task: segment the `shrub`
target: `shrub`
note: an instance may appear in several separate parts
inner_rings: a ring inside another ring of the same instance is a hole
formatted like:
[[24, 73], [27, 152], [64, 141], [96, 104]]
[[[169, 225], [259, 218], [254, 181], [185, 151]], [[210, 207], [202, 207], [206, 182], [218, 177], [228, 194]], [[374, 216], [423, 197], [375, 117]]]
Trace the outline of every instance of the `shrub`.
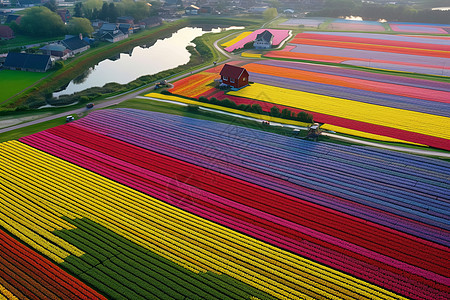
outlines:
[[81, 103], [86, 103], [90, 101], [92, 99], [88, 96], [80, 96], [79, 101]]
[[169, 95], [173, 94], [171, 92], [167, 90], [163, 90], [162, 92], [161, 90], [161, 94]]
[[60, 60], [58, 61], [56, 61], [53, 67], [54, 70], [58, 70], [63, 68], [64, 66], [64, 62]]
[[202, 96], [201, 95], [198, 99], [198, 101], [206, 103], [208, 102], [208, 99], [206, 97]]
[[313, 123], [313, 115], [311, 114], [309, 114], [303, 111], [302, 111], [297, 114], [297, 120], [304, 122], [311, 123]]
[[278, 107], [277, 106], [273, 106], [270, 111], [271, 116], [276, 117], [280, 117], [281, 113], [280, 115], [280, 111]]
[[24, 111], [28, 110], [29, 107], [25, 105], [22, 105], [17, 107], [13, 110], [17, 112], [20, 111]]
[[190, 112], [194, 112], [194, 113], [199, 111], [199, 106], [197, 105], [189, 104], [186, 108], [187, 111]]
[[284, 109], [283, 109], [281, 113], [281, 117], [287, 119], [291, 119], [291, 114], [292, 114], [290, 110], [286, 108]]
[[43, 96], [39, 95], [34, 95], [36, 96], [30, 96], [27, 100], [26, 105], [31, 108], [37, 108], [43, 106], [47, 104], [46, 100]]
[[253, 104], [251, 107], [251, 108], [254, 113], [261, 114], [263, 113], [262, 107], [258, 104]]
[[251, 106], [246, 104], [241, 104], [237, 106], [237, 109], [244, 111], [249, 111], [251, 110]]
[[236, 107], [237, 109], [237, 104], [233, 101], [229, 100], [231, 99], [225, 98], [222, 102], [222, 106], [235, 109]]
[[219, 105], [221, 105], [221, 101], [214, 97], [213, 97], [208, 101], [212, 104]]

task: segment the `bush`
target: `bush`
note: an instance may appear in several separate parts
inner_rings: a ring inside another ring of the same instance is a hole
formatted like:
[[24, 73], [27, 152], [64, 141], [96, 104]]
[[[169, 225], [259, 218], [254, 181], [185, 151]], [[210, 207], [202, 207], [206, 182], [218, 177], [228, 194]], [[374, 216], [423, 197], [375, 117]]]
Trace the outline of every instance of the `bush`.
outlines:
[[252, 40], [251, 42], [247, 42], [243, 47], [243, 49], [254, 49], [254, 43]]
[[237, 108], [237, 104], [233, 101], [229, 100], [231, 99], [226, 98], [221, 102], [222, 106], [235, 109]]
[[253, 104], [251, 107], [251, 108], [254, 113], [261, 114], [263, 113], [262, 107], [258, 104]]
[[302, 111], [297, 114], [297, 120], [302, 122], [313, 123], [313, 115], [311, 114], [309, 114], [303, 111]]
[[280, 111], [278, 107], [277, 106], [273, 106], [270, 111], [271, 116], [276, 117], [280, 117], [281, 113], [280, 115]]
[[251, 106], [246, 104], [241, 104], [237, 106], [237, 109], [244, 111], [249, 111], [251, 110]]
[[92, 99], [88, 96], [80, 96], [79, 101], [81, 103], [86, 103], [90, 101]]
[[188, 112], [192, 112], [194, 113], [199, 111], [199, 106], [197, 105], [189, 104], [186, 108], [186, 109]]
[[291, 114], [292, 114], [290, 110], [286, 108], [284, 109], [283, 109], [281, 113], [281, 117], [287, 119], [291, 119]]
[[206, 97], [202, 96], [201, 95], [198, 99], [199, 102], [202, 102], [207, 103], [208, 101], [208, 99]]
[[172, 93], [171, 92], [167, 90], [163, 90], [162, 92], [161, 90], [161, 94], [168, 95], [172, 95]]
[[27, 100], [26, 105], [30, 108], [38, 108], [47, 104], [45, 97], [44, 97], [40, 95], [35, 95], [37, 96], [30, 96]]
[[209, 103], [216, 105], [221, 105], [221, 101], [214, 97], [212, 97], [209, 101]]
[[13, 110], [17, 112], [20, 111], [24, 111], [28, 110], [29, 107], [25, 105], [22, 105], [17, 107]]

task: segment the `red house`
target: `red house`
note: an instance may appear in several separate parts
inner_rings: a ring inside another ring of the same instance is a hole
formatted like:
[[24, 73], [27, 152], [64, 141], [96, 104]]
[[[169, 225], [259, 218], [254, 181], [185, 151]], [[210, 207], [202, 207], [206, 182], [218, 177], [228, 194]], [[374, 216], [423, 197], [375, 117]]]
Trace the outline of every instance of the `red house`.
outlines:
[[248, 85], [249, 77], [249, 75], [247, 71], [243, 68], [227, 64], [225, 64], [220, 73], [221, 77], [222, 83], [225, 84], [232, 86], [235, 88], [240, 88], [244, 86]]

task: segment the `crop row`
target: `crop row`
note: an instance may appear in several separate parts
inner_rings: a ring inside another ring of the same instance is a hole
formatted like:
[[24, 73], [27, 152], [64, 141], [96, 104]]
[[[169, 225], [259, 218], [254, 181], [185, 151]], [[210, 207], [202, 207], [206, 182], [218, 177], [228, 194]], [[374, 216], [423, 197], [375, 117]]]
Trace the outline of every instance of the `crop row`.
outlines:
[[[278, 195], [269, 190], [264, 189], [230, 178], [226, 178], [217, 173], [208, 173], [206, 169], [180, 165], [178, 161], [151, 153], [145, 152], [139, 148], [128, 146], [102, 136], [74, 128], [70, 128], [70, 133], [61, 129], [62, 131], [52, 130], [53, 133], [65, 139], [61, 139], [51, 136], [39, 135], [35, 138], [30, 136], [26, 141], [30, 144], [54, 155], [60, 156], [64, 155], [65, 159], [79, 164], [81, 162], [86, 169], [91, 165], [95, 165], [95, 161], [101, 161], [104, 166], [104, 175], [112, 174], [119, 163], [104, 163], [105, 161], [112, 162], [111, 157], [100, 157], [96, 156], [77, 158], [82, 153], [87, 155], [88, 149], [83, 148], [73, 154], [70, 149], [78, 148], [76, 144], [71, 145], [64, 149], [68, 140], [108, 154], [123, 161], [131, 162], [147, 170], [160, 173], [170, 177], [169, 182], [184, 181], [188, 180], [190, 184], [216, 195], [225, 197], [241, 204], [261, 210], [298, 224], [330, 234], [341, 239], [355, 243], [378, 252], [389, 251], [395, 248], [396, 243], [400, 243], [401, 237], [384, 232], [378, 232], [379, 228], [358, 224], [362, 221], [348, 219], [345, 215], [337, 215], [335, 211], [330, 212], [308, 204], [291, 197]], [[420, 247], [404, 240], [405, 249], [397, 248], [400, 256], [406, 249], [413, 248], [419, 251]], [[308, 216], [299, 216], [289, 213], [293, 211], [309, 211]], [[380, 248], [372, 243], [380, 236], [383, 236]], [[430, 257], [430, 261], [438, 263], [440, 253], [434, 257]], [[123, 171], [132, 172], [131, 166], [122, 166]], [[144, 161], [152, 161], [152, 164], [140, 162], [133, 157], [139, 157]], [[429, 244], [423, 251], [431, 255]], [[349, 231], [346, 227], [352, 228], [352, 235], [345, 234]], [[423, 264], [423, 258], [420, 253], [419, 258]], [[136, 171], [135, 176], [143, 170]], [[364, 236], [369, 240], [360, 239]], [[57, 145], [62, 148], [54, 149]], [[397, 256], [390, 252], [390, 256]], [[256, 200], [254, 195], [259, 195]], [[215, 179], [211, 183], [211, 177]], [[197, 200], [201, 196], [195, 196]], [[160, 181], [165, 182], [167, 178]]]
[[12, 284], [19, 291], [21, 295], [25, 295], [31, 299], [56, 298], [85, 299], [87, 298], [92, 299], [103, 299], [103, 297], [93, 290], [78, 280], [68, 274], [60, 268], [23, 245], [4, 232], [0, 230], [0, 261], [2, 278]]
[[[88, 122], [93, 120], [90, 117], [79, 123], [84, 123], [84, 126], [89, 127], [89, 130], [96, 129], [106, 133], [113, 133], [122, 139], [126, 137], [127, 141], [130, 141], [134, 143], [138, 143], [139, 146], [148, 147], [148, 145], [152, 145], [152, 147], [159, 147], [155, 149], [160, 152], [163, 151], [167, 152], [169, 148], [173, 152], [169, 154], [172, 156], [181, 154], [185, 155], [192, 152], [191, 157], [186, 158], [186, 156], [181, 158], [189, 161], [191, 160], [195, 160], [191, 149], [203, 150], [200, 145], [205, 142], [203, 140], [208, 141], [208, 145], [211, 146], [211, 150], [216, 148], [219, 149], [229, 142], [223, 140], [216, 143], [217, 137], [221, 137], [224, 136], [223, 128], [218, 125], [213, 128], [219, 130], [217, 131], [210, 129], [206, 132], [204, 121], [196, 121], [192, 120], [189, 125], [189, 129], [196, 132], [196, 138], [194, 139], [192, 135], [187, 132], [179, 132], [181, 129], [178, 123], [182, 123], [183, 128], [186, 127], [186, 120], [173, 119], [174, 117], [165, 116], [167, 119], [161, 119], [154, 121], [148, 119], [149, 113], [127, 110], [121, 110], [121, 111], [116, 117], [114, 112], [102, 112], [100, 116], [96, 115], [96, 120], [100, 122]], [[80, 131], [74, 126], [70, 125], [65, 127], [73, 127], [66, 130], [53, 129], [53, 132], [57, 134], [58, 136], [66, 138], [57, 143], [54, 142], [58, 139], [47, 134], [43, 134], [33, 142], [32, 137], [26, 139], [25, 142], [34, 144], [37, 147], [46, 147], [46, 151], [52, 151], [57, 155], [64, 155], [68, 150], [63, 148], [71, 148], [75, 149], [77, 148], [76, 144], [72, 145], [68, 140], [73, 140], [80, 144], [84, 144], [95, 149], [103, 152], [107, 151], [111, 155], [116, 156], [117, 152], [122, 153], [131, 153], [129, 149], [125, 150], [119, 150], [122, 145], [106, 146], [109, 142], [105, 141], [101, 141], [101, 136], [97, 136], [93, 139], [89, 137], [89, 132]], [[413, 230], [417, 234], [421, 235], [426, 238], [431, 238], [432, 235], [439, 239], [443, 237], [441, 232], [425, 227], [421, 231], [417, 232], [417, 229], [420, 228], [420, 224], [411, 224], [405, 228], [405, 220], [400, 219], [392, 220], [392, 224], [399, 225], [400, 230]], [[433, 175], [436, 178], [430, 177], [431, 173], [420, 175], [420, 172], [415, 172], [411, 173], [408, 169], [404, 174], [400, 173], [397, 167], [390, 166], [390, 162], [385, 166], [391, 169], [396, 169], [397, 176], [400, 175], [405, 177], [407, 172], [408, 176], [415, 181], [411, 181], [411, 187], [415, 185], [421, 186], [414, 180], [418, 180], [437, 184], [436, 179], [439, 183], [439, 178], [436, 177], [437, 173]], [[145, 169], [138, 168], [134, 178], [130, 180], [122, 182], [145, 192], [156, 196], [160, 198], [164, 196], [163, 190], [160, 189], [161, 194], [156, 195], [154, 183], [152, 188], [148, 188], [144, 185], [136, 185], [137, 176], [145, 171]], [[203, 193], [197, 194], [192, 194], [195, 192], [192, 188], [186, 187], [184, 188], [189, 189], [189, 193], [177, 200], [170, 200], [169, 203], [179, 204], [183, 203], [183, 197], [189, 200], [196, 199], [198, 200], [194, 203], [187, 201], [187, 207], [182, 207], [189, 210], [189, 206], [193, 206], [199, 203], [202, 198]], [[96, 164], [95, 162], [100, 160], [113, 162], [116, 164], [120, 162], [115, 160], [110, 156], [106, 158], [99, 157], [94, 157], [88, 161], [85, 157], [78, 159], [76, 163], [84, 165], [88, 168], [93, 168]], [[174, 146], [178, 146], [182, 143], [190, 142], [194, 143], [194, 140], [198, 140], [199, 145], [195, 146], [195, 145], [188, 151], [185, 146], [177, 152], [174, 151]], [[322, 203], [328, 201], [335, 204], [336, 200], [346, 203], [344, 199], [334, 198], [314, 198], [308, 197], [308, 201], [322, 201]], [[415, 169], [419, 170], [419, 165], [423, 168], [430, 167], [431, 169], [430, 161], [424, 162], [420, 162], [421, 159], [416, 159], [415, 165]], [[379, 158], [373, 157], [373, 165], [372, 169], [380, 171], [380, 167], [384, 167]], [[184, 182], [182, 176], [176, 180], [166, 180], [163, 178], [159, 180], [162, 182], [173, 182], [173, 185], [180, 185]], [[242, 152], [243, 157], [255, 154], [244, 154], [245, 151], [249, 151], [242, 148], [234, 150], [227, 150], [221, 149], [225, 153]], [[378, 211], [375, 215], [380, 218], [376, 222], [385, 221], [391, 217], [385, 214], [381, 214]], [[240, 173], [249, 176], [245, 179], [249, 180], [249, 178], [255, 179], [254, 177], [260, 178], [261, 174], [254, 173], [258, 176], [252, 176], [246, 169], [243, 173], [242, 168]], [[267, 149], [272, 147], [266, 144], [261, 152], [266, 155], [270, 155], [273, 149]], [[274, 136], [269, 135], [265, 138], [251, 141], [255, 143], [263, 143], [271, 138], [273, 139]], [[392, 181], [396, 177], [392, 177], [393, 173], [387, 177], [385, 174], [378, 178], [386, 180], [386, 183]], [[224, 164], [217, 160], [215, 161], [209, 161], [209, 165], [206, 166], [215, 168], [221, 164]], [[402, 160], [407, 164], [412, 162], [408, 161], [408, 157], [402, 158], [400, 154], [399, 157], [393, 158], [393, 162]], [[76, 154], [69, 153], [64, 156], [65, 159], [71, 160], [71, 157], [75, 157], [80, 154]], [[172, 146], [167, 145], [160, 147], [157, 146], [162, 142], [160, 141], [165, 141], [169, 143], [173, 143]], [[228, 161], [227, 169], [231, 168], [230, 162], [232, 157], [228, 154], [226, 158]], [[83, 149], [76, 152], [81, 153], [85, 156], [89, 151], [89, 149]], [[103, 169], [103, 172], [107, 172], [110, 176], [114, 176], [112, 170]], [[60, 149], [51, 150], [53, 144], [59, 144]], [[155, 171], [162, 170], [167, 167], [163, 165], [158, 165], [158, 167]], [[367, 177], [373, 179], [374, 173], [368, 173], [365, 171]], [[121, 164], [123, 165], [124, 171], [131, 168], [133, 166]], [[123, 174], [112, 179], [120, 181], [124, 176]], [[160, 132], [171, 131], [170, 136], [165, 136]], [[226, 211], [233, 211], [229, 206], [229, 201], [227, 207], [222, 213], [226, 213]], [[227, 172], [236, 177], [236, 173], [230, 173], [230, 170], [223, 170], [222, 168], [221, 172]], [[274, 140], [273, 142], [279, 145], [286, 145], [286, 142], [278, 142]], [[394, 189], [392, 191], [394, 196], [397, 192], [404, 193], [403, 191]], [[300, 196], [303, 197], [311, 193], [311, 190], [305, 190], [306, 194]], [[263, 237], [264, 231], [259, 230], [259, 238]], [[212, 136], [206, 137], [205, 135], [210, 130], [214, 132], [211, 132]], [[150, 184], [151, 182], [150, 178], [146, 177], [146, 184]], [[281, 152], [280, 152], [272, 155], [279, 156], [277, 155], [287, 156]], [[143, 157], [143, 154], [133, 154], [134, 157]], [[280, 190], [284, 192], [286, 188], [286, 184], [284, 184]], [[220, 154], [210, 153], [214, 157], [220, 157]], [[156, 161], [158, 160], [148, 158], [144, 161]], [[278, 234], [283, 233], [283, 229], [278, 228]], [[283, 247], [289, 244], [286, 238]], [[121, 121], [119, 122], [117, 117], [120, 113], [121, 117]], [[336, 152], [336, 156], [342, 156], [342, 153]], [[292, 154], [292, 157], [298, 157], [300, 154]], [[400, 185], [404, 185], [405, 181], [404, 180], [399, 182]], [[361, 155], [358, 152], [358, 155], [354, 157], [360, 159]], [[410, 199], [411, 197], [410, 191], [406, 194]], [[370, 212], [366, 215], [374, 215], [374, 211]], [[210, 150], [208, 149], [203, 149], [204, 154]], [[292, 165], [295, 161], [291, 161], [286, 164]], [[47, 136], [48, 139], [46, 143], [43, 136]], [[379, 153], [373, 153], [374, 157], [380, 155]], [[260, 160], [264, 160], [263, 155], [257, 159]], [[305, 153], [311, 154], [310, 150], [307, 149]], [[101, 168], [94, 171], [98, 172], [102, 172]], [[216, 181], [221, 181], [224, 179], [220, 177]], [[317, 149], [319, 152], [324, 151], [324, 149]], [[332, 166], [324, 165], [325, 168], [329, 168]], [[250, 148], [254, 150], [256, 145], [254, 145]], [[423, 176], [423, 179], [413, 176], [419, 176]], [[257, 181], [254, 183], [260, 184], [263, 182]], [[178, 167], [171, 172], [176, 172], [176, 169], [181, 169]], [[311, 171], [305, 170], [307, 175]], [[433, 169], [439, 168], [436, 164]], [[296, 196], [298, 196], [298, 187], [296, 187], [297, 192]], [[235, 141], [230, 141], [234, 144], [237, 145]], [[432, 190], [436, 190], [436, 187], [429, 189]], [[242, 134], [247, 133], [243, 129]], [[139, 163], [135, 161], [132, 162], [139, 165]], [[276, 163], [280, 163], [283, 164], [283, 160]], [[431, 200], [427, 200], [423, 203], [427, 203]], [[157, 118], [158, 114], [152, 116]], [[446, 169], [441, 167], [443, 172]], [[278, 188], [272, 185], [271, 188]], [[104, 123], [104, 127], [99, 123]], [[124, 131], [127, 127], [129, 131]], [[241, 139], [243, 137], [239, 136], [237, 138]], [[293, 148], [298, 149], [298, 145]], [[238, 159], [236, 162], [242, 163]], [[180, 176], [178, 171], [176, 176]], [[193, 180], [191, 176], [188, 180]], [[337, 183], [337, 187], [342, 185]], [[355, 209], [355, 204], [353, 204], [353, 209]], [[265, 228], [269, 228], [268, 223]], [[285, 235], [287, 235], [286, 230], [284, 230]], [[268, 177], [263, 176], [264, 180]], [[192, 186], [194, 183], [188, 183]], [[358, 207], [359, 210], [364, 207]], [[288, 249], [296, 249], [295, 248], [285, 248]], [[442, 256], [441, 254], [437, 254], [437, 256]], [[328, 152], [332, 149], [325, 150]], [[135, 134], [139, 131], [139, 135]], [[152, 139], [148, 139], [151, 135]], [[382, 190], [386, 190], [385, 186]], [[423, 191], [423, 187], [419, 188]], [[261, 221], [257, 221], [263, 225]], [[253, 234], [255, 234], [255, 230], [253, 230]], [[432, 231], [436, 231], [434, 235]], [[273, 179], [268, 179], [273, 182]], [[349, 180], [354, 181], [354, 178]], [[317, 185], [312, 187], [317, 188]], [[291, 154], [287, 154], [288, 157]], [[434, 180], [428, 180], [432, 178]], [[163, 199], [168, 200], [165, 198], [161, 198]], [[44, 140], [39, 140], [41, 138]], [[214, 197], [208, 196], [210, 198]], [[241, 193], [242, 191], [237, 192]]]
[[[347, 235], [347, 240], [370, 248], [369, 244], [375, 241], [387, 244], [377, 247], [377, 251], [387, 251], [400, 243], [402, 237], [385, 232], [378, 232], [380, 228], [365, 228], [355, 220], [349, 219], [344, 220], [342, 215], [315, 207], [291, 197], [282, 196], [266, 189], [225, 176], [210, 170], [204, 169], [118, 142], [87, 131], [66, 127], [66, 130], [52, 131], [56, 135], [43, 133], [29, 137], [25, 142], [47, 152], [118, 181], [141, 191], [216, 222], [241, 231], [275, 245], [357, 275], [361, 276], [367, 280], [376, 280], [377, 284], [384, 285], [396, 277], [402, 289], [410, 284], [408, 280], [389, 271], [389, 275], [377, 273], [365, 273], [370, 267], [361, 268], [361, 261], [386, 269], [393, 269], [375, 260], [375, 256], [369, 255], [370, 259], [352, 253], [348, 258], [348, 250], [362, 254], [355, 246], [348, 248], [340, 242], [336, 244], [331, 237], [318, 233], [321, 231], [345, 239], [341, 232], [351, 231], [352, 235]], [[342, 255], [317, 255], [318, 248], [326, 252], [326, 248], [334, 248], [339, 252], [346, 253], [344, 261]], [[305, 247], [297, 247], [307, 240], [313, 242], [314, 251], [305, 251]], [[418, 249], [422, 246], [404, 240], [406, 247], [403, 252], [410, 248]], [[288, 211], [309, 211], [307, 216], [301, 215], [300, 219]], [[418, 256], [422, 259], [423, 253], [430, 253], [431, 245], [427, 245]], [[436, 257], [429, 259], [438, 261], [445, 253], [436, 253]], [[417, 294], [428, 290], [425, 286], [411, 294]], [[258, 210], [270, 213], [270, 215], [261, 214]], [[219, 219], [217, 215], [224, 215], [226, 219]], [[396, 257], [395, 250], [389, 254]], [[421, 284], [414, 282], [413, 286], [417, 287]], [[311, 189], [307, 194], [315, 194]], [[300, 224], [307, 227], [300, 227], [294, 224]], [[278, 220], [275, 214], [283, 218]], [[167, 176], [162, 178], [157, 173]]]
[[322, 65], [312, 64], [308, 64], [296, 62], [280, 61], [265, 60], [263, 61], [259, 61], [258, 64], [282, 67], [293, 69], [297, 69], [312, 72], [333, 75], [344, 77], [360, 79], [384, 83], [396, 84], [396, 85], [416, 87], [427, 89], [450, 92], [450, 84], [445, 82], [398, 76], [378, 73], [373, 73], [345, 68], [339, 68]]
[[369, 37], [369, 38], [350, 36], [327, 34], [301, 33], [297, 35], [296, 34], [296, 38], [313, 39], [321, 41], [321, 40], [345, 42], [349, 43], [350, 48], [354, 43], [359, 44], [365, 44], [385, 46], [393, 46], [403, 48], [423, 49], [434, 50], [449, 51], [449, 46], [444, 44], [430, 43], [429, 44], [430, 40], [422, 39], [418, 42], [413, 42], [405, 40], [400, 41], [396, 40], [380, 38], [375, 39]]
[[[446, 117], [450, 117], [450, 111], [446, 109], [447, 103], [419, 99], [377, 92], [368, 91], [356, 88], [352, 88], [327, 84], [275, 76], [269, 74], [251, 73], [252, 81], [264, 84], [297, 90], [310, 93], [357, 101], [377, 105], [424, 113]], [[218, 99], [226, 97], [231, 99], [231, 96], [226, 94], [222, 91], [216, 90], [216, 94], [209, 94]], [[221, 94], [225, 95], [223, 97], [219, 96]]]
[[[397, 138], [425, 144], [444, 149], [450, 149], [450, 135], [446, 134], [450, 131], [445, 125], [450, 124], [449, 118], [410, 111], [381, 106], [343, 99], [298, 91], [255, 83], [252, 85], [238, 91], [232, 91], [228, 93], [231, 95], [248, 98], [276, 104], [284, 105], [349, 120], [406, 131], [432, 137], [437, 139], [432, 145], [423, 141], [411, 140], [407, 134], [404, 136], [392, 136]], [[364, 128], [350, 128], [358, 130], [365, 131]], [[328, 122], [333, 125], [342, 126], [332, 122]]]
[[294, 79], [319, 83], [336, 86], [375, 92], [379, 92], [382, 91], [382, 93], [395, 95], [413, 98], [446, 103], [450, 103], [448, 96], [448, 91], [431, 90], [418, 87], [404, 86], [398, 84], [379, 82], [371, 80], [353, 78], [301, 70], [255, 63], [245, 65], [246, 71], [257, 73], [289, 78]]
[[[359, 50], [364, 50], [384, 52], [395, 53], [419, 56], [426, 56], [446, 58], [450, 58], [448, 50], [434, 50], [419, 48], [417, 47], [413, 48], [409, 47], [397, 46], [385, 45], [381, 44], [381, 40], [376, 40], [376, 43], [368, 44], [356, 42], [340, 41], [336, 40], [320, 39], [309, 38], [310, 36], [306, 38], [299, 34], [297, 37], [290, 41], [290, 43], [296, 44], [328, 47], [335, 48], [339, 48]], [[444, 46], [444, 48], [449, 48]]]
[[[419, 230], [421, 224], [407, 224], [406, 220], [396, 218], [389, 221], [391, 217], [388, 213], [380, 217], [365, 206], [357, 205], [358, 209], [354, 208], [355, 203], [362, 203], [370, 207], [374, 207], [414, 219], [420, 219], [424, 222], [444, 226], [444, 223], [435, 223], [425, 214], [419, 213], [420, 208], [410, 207], [416, 202], [409, 200], [422, 196], [425, 188], [430, 195], [426, 201], [439, 203], [434, 197], [447, 198], [445, 189], [440, 191], [436, 185], [441, 179], [435, 176], [440, 172], [447, 173], [445, 167], [439, 165], [439, 161], [423, 161], [419, 158], [404, 157], [400, 154], [379, 155], [373, 150], [364, 155], [364, 164], [360, 154], [346, 148], [337, 148], [333, 145], [313, 145], [309, 143], [245, 129], [234, 132], [236, 127], [216, 124], [205, 131], [207, 123], [190, 119], [188, 128], [184, 128], [177, 118], [166, 116], [167, 120], [160, 119], [160, 114], [153, 115], [155, 122], [143, 121], [149, 114], [136, 111], [105, 111], [93, 118], [86, 118], [76, 124], [97, 130], [111, 136], [157, 152], [166, 153], [177, 158], [209, 168], [295, 196], [299, 195], [298, 190], [301, 186], [354, 201], [353, 205], [321, 202], [317, 203], [336, 209], [358, 215], [362, 210], [368, 212], [360, 215], [382, 224], [393, 226], [401, 223], [403, 230], [412, 230], [415, 235], [426, 232], [422, 237], [429, 239], [436, 239], [445, 243], [441, 233], [432, 234], [433, 230], [427, 227]], [[397, 207], [386, 201], [388, 195], [378, 199], [373, 199], [361, 196], [357, 197], [356, 190], [369, 191], [373, 194], [378, 191], [383, 192], [388, 186], [407, 196], [408, 202]], [[378, 171], [380, 179], [384, 181], [377, 189], [372, 191], [365, 188], [372, 180], [373, 175], [362, 172], [355, 173], [352, 169], [343, 170], [334, 166], [339, 159], [350, 166], [358, 164]], [[327, 178], [321, 173], [319, 178], [306, 170], [304, 177], [300, 173], [304, 167], [295, 167], [305, 155], [314, 161], [316, 170], [319, 163], [323, 165], [322, 172], [336, 170], [333, 177]], [[288, 170], [294, 167], [297, 171], [296, 177], [286, 181], [288, 174], [269, 166], [264, 157], [253, 159], [254, 153], [253, 149], [261, 149], [269, 154], [270, 159], [279, 166], [288, 164]], [[334, 190], [330, 181], [341, 178], [352, 181], [347, 194], [344, 183], [337, 183], [342, 188]], [[400, 180], [397, 186], [392, 175], [409, 178], [411, 181]], [[124, 123], [112, 122], [120, 114]], [[204, 140], [195, 141], [191, 136], [204, 137]], [[235, 135], [232, 139], [226, 140], [227, 133]], [[404, 169], [399, 167], [398, 163], [412, 167]], [[252, 142], [252, 150], [245, 147]], [[283, 188], [279, 190], [278, 183], [282, 183]], [[236, 140], [241, 140], [245, 143], [241, 145]], [[355, 148], [355, 150], [361, 152], [363, 148]], [[433, 184], [427, 188], [422, 184]], [[418, 170], [414, 175], [410, 170]], [[247, 139], [243, 134], [250, 134]], [[404, 187], [409, 188], [405, 194]], [[343, 155], [348, 157], [334, 157]], [[411, 209], [404, 209], [407, 205]], [[173, 130], [167, 135], [168, 130]], [[323, 155], [331, 152], [331, 155]]]
[[201, 95], [214, 88], [215, 87], [210, 84], [214, 83], [214, 80], [217, 76], [217, 74], [206, 72], [202, 72], [190, 76], [180, 80], [175, 83], [173, 88], [170, 90], [171, 92], [183, 95], [187, 97], [197, 97]]
[[[64, 202], [48, 199], [52, 204], [60, 203], [60, 214], [65, 216], [65, 211], [90, 218], [126, 238], [182, 265], [198, 271], [210, 270], [228, 275], [279, 297], [291, 298], [302, 297], [357, 297], [358, 293], [368, 296], [389, 297], [396, 296], [389, 292], [295, 255], [203, 219], [97, 175], [16, 142], [2, 144], [2, 156], [9, 159], [1, 161], [2, 170], [8, 169], [9, 173], [15, 178], [15, 190], [20, 191], [38, 187], [34, 184], [39, 182], [39, 191], [56, 196], [65, 195]], [[23, 179], [26, 173], [30, 181]], [[45, 202], [41, 209], [45, 210]]]

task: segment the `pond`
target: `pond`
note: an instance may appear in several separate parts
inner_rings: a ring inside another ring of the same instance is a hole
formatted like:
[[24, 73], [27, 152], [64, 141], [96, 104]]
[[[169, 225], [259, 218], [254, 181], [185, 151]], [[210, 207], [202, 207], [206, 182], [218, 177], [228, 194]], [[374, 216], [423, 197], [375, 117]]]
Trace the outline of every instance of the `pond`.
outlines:
[[158, 40], [150, 47], [142, 46], [138, 46], [134, 48], [128, 53], [120, 53], [113, 57], [102, 61], [94, 67], [89, 69], [82, 75], [71, 81], [66, 88], [53, 94], [54, 97], [75, 93], [93, 87], [101, 87], [107, 83], [113, 82], [125, 84], [134, 80], [144, 75], [150, 75], [182, 65], [188, 62], [190, 58], [190, 54], [186, 48], [187, 46], [192, 44], [191, 41], [195, 38], [209, 32], [219, 32], [223, 30], [238, 29], [242, 29], [243, 27], [218, 28], [216, 25], [216, 28], [185, 27], [174, 33], [171, 37]]

